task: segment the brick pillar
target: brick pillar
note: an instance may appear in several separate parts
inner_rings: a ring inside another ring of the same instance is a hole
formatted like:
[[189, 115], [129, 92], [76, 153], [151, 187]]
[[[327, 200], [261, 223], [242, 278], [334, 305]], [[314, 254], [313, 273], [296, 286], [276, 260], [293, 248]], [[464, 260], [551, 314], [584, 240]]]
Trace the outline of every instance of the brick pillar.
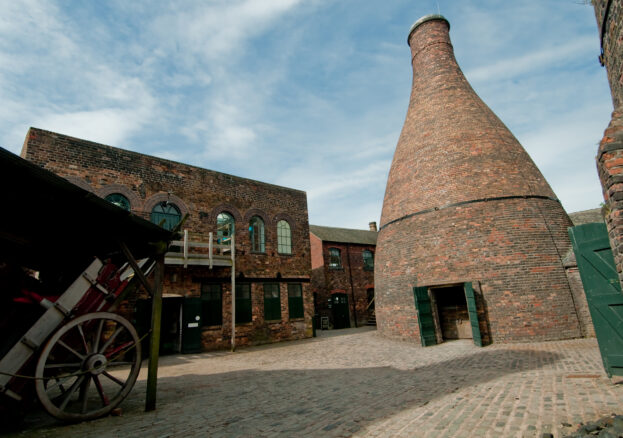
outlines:
[[614, 109], [611, 120], [600, 143], [597, 158], [597, 165], [605, 202], [606, 220], [611, 244], [619, 277], [623, 287], [623, 0], [593, 0], [594, 7], [602, 50], [600, 60], [606, 69], [611, 90]]

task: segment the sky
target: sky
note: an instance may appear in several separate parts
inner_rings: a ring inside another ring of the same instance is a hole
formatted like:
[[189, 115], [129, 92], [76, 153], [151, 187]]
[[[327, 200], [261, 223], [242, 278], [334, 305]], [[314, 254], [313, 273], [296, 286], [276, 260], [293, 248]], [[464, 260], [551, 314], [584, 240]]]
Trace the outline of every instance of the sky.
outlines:
[[475, 91], [512, 131], [536, 163], [569, 213], [597, 207], [603, 200], [595, 163], [597, 148], [613, 109], [605, 69], [598, 64], [599, 38], [593, 8], [581, 0], [524, 0], [517, 2], [490, 0], [266, 0], [110, 1], [0, 0], [0, 146], [18, 154], [30, 126], [307, 192], [310, 224], [365, 229], [370, 221], [379, 221], [389, 168], [408, 107], [412, 76], [407, 36], [410, 26], [423, 15], [441, 12], [451, 23], [450, 35], [458, 62]]

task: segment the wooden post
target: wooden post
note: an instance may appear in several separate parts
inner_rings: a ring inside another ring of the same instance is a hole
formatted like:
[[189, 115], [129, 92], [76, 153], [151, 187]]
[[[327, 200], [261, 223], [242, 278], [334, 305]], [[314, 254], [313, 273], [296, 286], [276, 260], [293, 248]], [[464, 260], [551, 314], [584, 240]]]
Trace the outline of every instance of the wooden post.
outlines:
[[235, 242], [233, 232], [231, 238], [231, 259], [232, 265], [231, 269], [232, 299], [232, 324], [231, 347], [231, 352], [235, 352], [235, 312], [236, 308], [235, 301], [236, 297], [235, 290]]
[[162, 303], [163, 276], [164, 272], [164, 254], [157, 255], [154, 277], [151, 329], [148, 372], [145, 411], [150, 411], [155, 410], [156, 406], [157, 376], [161, 325]]

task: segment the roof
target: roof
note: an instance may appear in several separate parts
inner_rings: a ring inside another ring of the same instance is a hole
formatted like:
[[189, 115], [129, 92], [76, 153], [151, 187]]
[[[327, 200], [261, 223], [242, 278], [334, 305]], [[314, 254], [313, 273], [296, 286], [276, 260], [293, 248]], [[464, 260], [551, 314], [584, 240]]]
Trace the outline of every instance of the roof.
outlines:
[[172, 233], [142, 218], [122, 209], [52, 173], [0, 147], [0, 183], [3, 188], [3, 210], [0, 228], [0, 260], [10, 261], [36, 270], [43, 266], [60, 269], [73, 264], [90, 263], [94, 256], [105, 258], [120, 254], [119, 240], [124, 242], [136, 258], [143, 258], [156, 253], [163, 243], [168, 243], [172, 237]]
[[569, 217], [571, 220], [574, 226], [580, 225], [588, 223], [599, 222], [603, 222], [604, 220], [601, 210], [601, 208], [594, 208], [596, 209], [585, 210], [572, 213], [569, 213]]
[[376, 245], [377, 236], [378, 232], [374, 231], [340, 228], [311, 225], [309, 226], [310, 232], [323, 241], [341, 243], [350, 243], [359, 244]]

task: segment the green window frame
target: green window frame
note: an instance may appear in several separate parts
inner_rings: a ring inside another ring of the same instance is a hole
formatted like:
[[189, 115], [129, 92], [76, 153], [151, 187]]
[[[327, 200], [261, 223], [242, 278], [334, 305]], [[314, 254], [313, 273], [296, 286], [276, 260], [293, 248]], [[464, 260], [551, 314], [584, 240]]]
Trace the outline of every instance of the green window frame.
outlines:
[[277, 225], [278, 252], [281, 254], [292, 254], [292, 249], [291, 228], [288, 222], [284, 220], [280, 220]]
[[112, 193], [103, 198], [107, 201], [125, 210], [130, 211], [131, 207], [130, 202], [127, 197], [119, 193]]
[[222, 288], [220, 284], [203, 283], [201, 287], [202, 320], [202, 324], [205, 326], [213, 326], [222, 325]]
[[151, 222], [156, 224], [168, 230], [172, 230], [181, 220], [181, 213], [179, 208], [174, 204], [167, 201], [163, 201], [155, 205], [153, 208], [150, 216]]
[[249, 228], [251, 247], [252, 252], [265, 253], [265, 230], [264, 221], [258, 216], [253, 216], [250, 221]]
[[304, 309], [302, 291], [302, 284], [293, 283], [288, 285], [288, 299], [289, 315], [290, 319], [303, 318], [304, 316]]
[[236, 323], [248, 323], [252, 321], [252, 311], [251, 288], [251, 284], [247, 283], [237, 283], [236, 286], [236, 302], [235, 315]]
[[217, 241], [220, 243], [228, 243], [235, 232], [235, 222], [234, 217], [230, 214], [226, 212], [221, 212], [217, 217], [216, 221], [217, 223]]
[[263, 287], [264, 293], [264, 317], [265, 321], [274, 321], [281, 320], [280, 284], [277, 283], [264, 283]]
[[364, 250], [362, 254], [363, 260], [363, 264], [364, 270], [369, 271], [373, 271], [374, 269], [374, 254], [372, 251], [368, 250]]
[[341, 257], [341, 253], [340, 249], [336, 248], [329, 248], [329, 268], [335, 269], [339, 269], [342, 268]]

